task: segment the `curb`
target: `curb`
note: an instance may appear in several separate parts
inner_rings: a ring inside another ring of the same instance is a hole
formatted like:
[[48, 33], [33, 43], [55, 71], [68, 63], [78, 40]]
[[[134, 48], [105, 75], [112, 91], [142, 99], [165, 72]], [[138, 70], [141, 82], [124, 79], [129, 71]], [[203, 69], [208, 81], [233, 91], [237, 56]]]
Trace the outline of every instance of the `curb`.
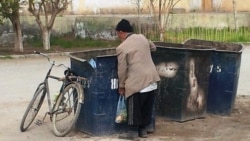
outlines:
[[[10, 59], [25, 58], [40, 57], [42, 57], [42, 56], [35, 54], [25, 54], [23, 55], [0, 55], [0, 59]], [[67, 56], [72, 52], [62, 52], [60, 53], [45, 53], [49, 56]]]

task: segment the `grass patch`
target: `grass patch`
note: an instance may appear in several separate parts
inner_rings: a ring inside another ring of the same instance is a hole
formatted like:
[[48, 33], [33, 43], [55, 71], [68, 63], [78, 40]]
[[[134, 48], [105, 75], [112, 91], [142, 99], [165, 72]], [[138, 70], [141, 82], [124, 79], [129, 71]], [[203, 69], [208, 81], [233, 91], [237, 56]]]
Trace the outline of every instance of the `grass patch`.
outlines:
[[5, 55], [7, 56], [0, 56], [0, 59], [14, 59], [9, 55]]
[[[50, 40], [50, 45], [53, 46], [58, 46], [62, 48], [68, 49], [73, 48], [105, 48], [114, 47], [118, 46], [121, 42], [118, 40], [100, 40], [88, 38], [84, 39], [80, 38], [64, 37], [60, 36], [52, 36]], [[30, 39], [27, 44], [30, 44], [28, 45], [35, 48], [39, 48], [43, 47], [42, 40], [43, 39], [33, 38], [32, 40]]]
[[232, 29], [228, 28], [220, 29], [213, 29], [198, 27], [195, 28], [179, 29], [170, 30], [166, 31], [165, 35], [165, 41], [170, 42], [177, 43], [181, 43], [186, 40], [191, 38], [195, 39], [208, 40], [224, 42], [250, 42], [250, 28], [244, 27], [242, 27], [237, 30]]
[[[212, 28], [197, 27], [193, 27], [191, 28], [183, 28], [170, 29], [166, 31], [164, 35], [165, 41], [165, 42], [176, 43], [182, 43], [187, 40], [190, 39], [194, 39], [207, 40], [225, 42], [238, 42], [243, 43], [250, 42], [250, 28], [248, 27], [241, 27], [237, 30], [232, 29], [228, 28], [216, 28], [210, 29]], [[90, 49], [91, 48], [105, 48], [116, 47], [122, 42], [119, 40], [105, 40], [88, 38], [84, 39], [80, 38], [76, 38], [73, 36], [69, 34], [70, 35], [58, 36], [51, 36], [50, 40], [51, 46], [51, 48], [56, 47], [58, 47], [62, 49], [69, 49], [78, 48], [82, 49], [86, 48]], [[159, 33], [155, 26], [147, 27], [145, 26], [142, 30], [142, 34], [143, 34], [148, 38], [154, 41], [159, 41]], [[27, 46], [34, 48], [40, 49], [43, 48], [42, 39], [38, 37], [33, 37], [35, 38], [30, 39], [25, 42]]]

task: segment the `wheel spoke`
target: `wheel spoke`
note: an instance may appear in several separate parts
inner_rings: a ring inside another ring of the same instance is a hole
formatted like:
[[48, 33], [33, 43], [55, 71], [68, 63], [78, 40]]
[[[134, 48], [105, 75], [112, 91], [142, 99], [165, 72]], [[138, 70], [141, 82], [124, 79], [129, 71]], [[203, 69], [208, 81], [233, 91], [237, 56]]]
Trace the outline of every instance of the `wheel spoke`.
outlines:
[[80, 88], [78, 84], [72, 83], [65, 88], [58, 99], [55, 106], [55, 111], [53, 115], [53, 120], [54, 134], [57, 136], [65, 136], [71, 129], [74, 125], [78, 117], [80, 110], [81, 105], [82, 104], [78, 103], [79, 94], [82, 94], [82, 90]]
[[45, 94], [46, 94], [45, 91], [45, 87], [43, 86], [39, 86], [34, 95], [25, 112], [21, 122], [20, 129], [22, 132], [27, 130], [31, 124], [34, 120], [36, 116], [39, 111], [44, 100]]

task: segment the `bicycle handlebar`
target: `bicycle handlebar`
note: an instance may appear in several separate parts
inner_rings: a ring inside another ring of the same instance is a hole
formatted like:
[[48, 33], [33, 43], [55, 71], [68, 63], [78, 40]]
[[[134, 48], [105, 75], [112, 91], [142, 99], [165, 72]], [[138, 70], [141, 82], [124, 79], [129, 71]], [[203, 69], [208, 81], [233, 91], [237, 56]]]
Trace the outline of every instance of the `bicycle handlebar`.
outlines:
[[51, 61], [48, 55], [37, 51], [34, 51], [35, 54], [41, 55], [47, 58], [49, 63], [57, 67], [63, 66], [67, 69], [69, 69], [69, 67], [67, 65], [63, 64], [56, 64], [55, 61]]
[[48, 55], [47, 54], [36, 51], [33, 52], [36, 54], [41, 55], [47, 58], [49, 63], [53, 65], [51, 66], [61, 67], [59, 66], [64, 66], [67, 70], [66, 69], [64, 73], [65, 77], [60, 78], [55, 76], [49, 75], [47, 76], [54, 79], [55, 79], [59, 81], [64, 81], [66, 79], [72, 81], [82, 81], [87, 80], [86, 78], [79, 76], [75, 76], [77, 75], [73, 73], [75, 72], [71, 71], [71, 69], [69, 67], [64, 64], [56, 64], [55, 61], [51, 61]]

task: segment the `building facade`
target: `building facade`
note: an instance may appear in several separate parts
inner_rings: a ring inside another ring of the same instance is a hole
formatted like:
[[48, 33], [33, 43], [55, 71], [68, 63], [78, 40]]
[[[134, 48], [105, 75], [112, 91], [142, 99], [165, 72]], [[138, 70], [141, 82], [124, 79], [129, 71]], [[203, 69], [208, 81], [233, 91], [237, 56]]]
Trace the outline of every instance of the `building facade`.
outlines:
[[[122, 14], [135, 13], [137, 8], [137, 1], [139, 1], [142, 6], [142, 13], [146, 13], [150, 12], [149, 0], [73, 0], [72, 3], [71, 8], [67, 9], [72, 12], [70, 13], [77, 14]], [[174, 9], [176, 12], [180, 12], [184, 13], [187, 12], [232, 12], [234, 6], [233, 2], [235, 2], [235, 7], [238, 12], [250, 12], [250, 0], [180, 0], [180, 2], [176, 5]]]

